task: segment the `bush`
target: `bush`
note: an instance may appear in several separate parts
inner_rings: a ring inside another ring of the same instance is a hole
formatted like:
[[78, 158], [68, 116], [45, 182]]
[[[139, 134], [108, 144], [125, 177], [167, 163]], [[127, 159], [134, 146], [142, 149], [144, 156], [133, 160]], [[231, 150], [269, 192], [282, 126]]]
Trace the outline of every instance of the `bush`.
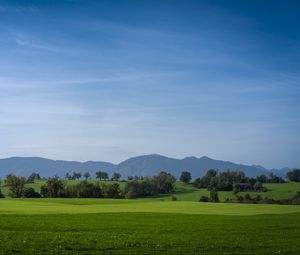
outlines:
[[5, 198], [4, 194], [2, 192], [0, 188], [0, 198]]
[[201, 196], [199, 200], [199, 202], [209, 202], [209, 198], [206, 196]]
[[245, 194], [245, 200], [250, 201], [252, 201], [252, 199], [250, 195], [251, 194]]
[[125, 196], [126, 199], [133, 199], [137, 198], [137, 196], [136, 192], [132, 191], [130, 191], [126, 193]]
[[23, 197], [26, 198], [39, 198], [41, 197], [40, 193], [39, 193], [34, 190], [35, 189], [30, 187], [28, 188], [27, 186], [25, 189], [24, 187]]
[[171, 201], [177, 201], [177, 197], [173, 195], [171, 198]]
[[300, 203], [300, 192], [299, 192], [291, 199], [292, 201], [291, 200], [292, 204], [294, 204], [299, 205]]
[[210, 201], [213, 202], [219, 202], [219, 198], [218, 193], [216, 190], [212, 190], [210, 193]]

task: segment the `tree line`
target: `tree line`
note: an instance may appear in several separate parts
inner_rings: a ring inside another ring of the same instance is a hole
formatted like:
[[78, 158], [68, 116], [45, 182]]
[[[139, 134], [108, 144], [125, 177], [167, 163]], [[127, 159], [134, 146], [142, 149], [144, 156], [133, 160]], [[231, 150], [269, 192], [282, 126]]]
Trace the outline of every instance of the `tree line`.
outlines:
[[[77, 184], [69, 185], [63, 180], [56, 176], [56, 177], [46, 179], [46, 183], [41, 188], [40, 193], [29, 187], [25, 187], [25, 184], [34, 182], [42, 179], [38, 173], [34, 172], [27, 178], [14, 175], [7, 175], [5, 183], [9, 190], [12, 197], [74, 197], [117, 198], [135, 198], [175, 192], [175, 185], [176, 178], [170, 174], [165, 172], [160, 172], [157, 176], [149, 177], [128, 176], [128, 179], [122, 191], [118, 183], [101, 183], [97, 182], [93, 183], [87, 181], [91, 176], [89, 172], [82, 174], [79, 172], [67, 173], [64, 179], [71, 180], [79, 180], [82, 176], [86, 179]], [[210, 197], [203, 197], [199, 200], [208, 201], [218, 201], [217, 191], [232, 191], [236, 194], [242, 191], [254, 191], [263, 192], [268, 190], [263, 185], [263, 183], [281, 183], [286, 181], [272, 173], [267, 176], [261, 175], [254, 178], [247, 177], [243, 171], [231, 171], [219, 172], [213, 169], [209, 169], [203, 177], [196, 178], [192, 183], [193, 186], [199, 188], [205, 188], [211, 191]], [[288, 172], [286, 176], [289, 181], [300, 181], [300, 169], [295, 169], [292, 171]], [[180, 176], [180, 181], [186, 183], [190, 183], [192, 179], [191, 173], [187, 171], [183, 171]], [[101, 180], [109, 180], [108, 173], [104, 171], [98, 171], [96, 174], [96, 179]], [[120, 181], [121, 174], [114, 172], [111, 177], [110, 180], [115, 181]], [[5, 196], [1, 192], [1, 184], [0, 187], [0, 198]], [[247, 197], [245, 200], [252, 200]], [[237, 200], [244, 200], [239, 198]]]
[[[93, 176], [90, 174], [91, 173], [87, 171], [83, 173], [75, 171], [72, 173], [66, 173], [65, 178], [65, 180], [79, 180], [83, 178], [86, 180], [90, 179]], [[96, 179], [102, 180], [106, 180], [119, 181], [121, 178], [121, 174], [116, 172], [113, 173], [111, 177], [112, 178], [109, 178], [109, 174], [107, 172], [103, 171], [97, 171], [96, 174]]]
[[[46, 181], [41, 187], [40, 192], [35, 191], [33, 187], [24, 187], [28, 180], [24, 177], [20, 177], [15, 175], [8, 175], [5, 181], [5, 185], [8, 187], [11, 197], [18, 198], [22, 197], [29, 198], [36, 198], [40, 197], [51, 198], [132, 198], [164, 193], [169, 193], [175, 191], [174, 185], [176, 178], [170, 174], [165, 172], [161, 172], [157, 175], [152, 177], [146, 177], [142, 180], [138, 180], [127, 181], [123, 190], [121, 188], [118, 182], [94, 182], [83, 180], [76, 184], [69, 184], [64, 180], [57, 177], [49, 178]], [[118, 181], [121, 175], [112, 176], [116, 177], [111, 180]], [[3, 196], [0, 189], [0, 195]]]
[[263, 183], [284, 183], [285, 181], [283, 178], [279, 177], [272, 173], [268, 176], [264, 175], [257, 176], [256, 178], [247, 177], [244, 172], [240, 171], [231, 171], [219, 172], [213, 169], [209, 169], [203, 177], [199, 177], [193, 182], [193, 186], [200, 188], [205, 188], [209, 190], [224, 191], [234, 191], [235, 193], [243, 191], [253, 191], [262, 192], [267, 190], [263, 185]]

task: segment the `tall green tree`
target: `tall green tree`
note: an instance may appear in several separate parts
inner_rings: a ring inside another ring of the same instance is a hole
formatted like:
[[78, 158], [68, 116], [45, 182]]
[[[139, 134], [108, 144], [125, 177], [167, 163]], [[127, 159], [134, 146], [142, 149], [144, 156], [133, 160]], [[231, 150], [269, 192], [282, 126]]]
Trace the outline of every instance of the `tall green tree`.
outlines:
[[56, 198], [60, 197], [64, 197], [65, 190], [65, 186], [63, 181], [57, 178], [49, 178], [46, 183], [41, 188], [41, 193], [43, 197]]
[[158, 174], [158, 175], [153, 177], [153, 179], [157, 189], [157, 193], [169, 193], [174, 191], [174, 184], [176, 180], [176, 178], [169, 173], [163, 171]]
[[27, 183], [34, 183], [36, 179], [37, 180], [40, 180], [41, 178], [39, 174], [35, 172], [33, 172], [27, 179]]
[[191, 173], [187, 171], [183, 171], [181, 174], [180, 179], [181, 182], [188, 183], [191, 181], [192, 177], [191, 178]]
[[89, 172], [85, 172], [83, 175], [83, 177], [87, 180], [90, 178], [91, 174]]
[[300, 169], [294, 169], [294, 170], [287, 173], [286, 176], [289, 181], [296, 182], [300, 182]]
[[26, 182], [26, 178], [24, 177], [19, 177], [15, 175], [8, 175], [6, 179], [6, 185], [8, 188], [12, 197], [22, 197], [23, 195], [24, 190], [24, 186]]
[[109, 176], [107, 172], [103, 171], [97, 171], [96, 174], [96, 178], [100, 180], [105, 180], [109, 179]]
[[120, 173], [114, 172], [112, 175], [111, 179], [115, 181], [119, 181], [120, 177], [121, 179], [121, 174]]

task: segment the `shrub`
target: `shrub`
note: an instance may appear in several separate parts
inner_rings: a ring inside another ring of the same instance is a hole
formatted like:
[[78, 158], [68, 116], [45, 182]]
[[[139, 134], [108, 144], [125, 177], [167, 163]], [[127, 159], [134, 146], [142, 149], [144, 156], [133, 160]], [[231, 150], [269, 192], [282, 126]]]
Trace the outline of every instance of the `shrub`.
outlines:
[[0, 188], [0, 198], [5, 198], [4, 194], [2, 192]]
[[177, 197], [173, 195], [172, 197], [171, 195], [171, 201], [177, 201]]
[[133, 191], [130, 191], [126, 193], [125, 196], [126, 199], [133, 199], [137, 198], [137, 193]]
[[219, 198], [218, 193], [216, 190], [212, 190], [210, 193], [210, 201], [213, 202], [219, 202]]
[[41, 197], [40, 193], [39, 193], [34, 190], [35, 189], [30, 187], [28, 188], [27, 186], [25, 189], [24, 187], [23, 197], [26, 198], [39, 198]]
[[199, 200], [199, 202], [209, 202], [209, 198], [206, 196], [201, 196]]

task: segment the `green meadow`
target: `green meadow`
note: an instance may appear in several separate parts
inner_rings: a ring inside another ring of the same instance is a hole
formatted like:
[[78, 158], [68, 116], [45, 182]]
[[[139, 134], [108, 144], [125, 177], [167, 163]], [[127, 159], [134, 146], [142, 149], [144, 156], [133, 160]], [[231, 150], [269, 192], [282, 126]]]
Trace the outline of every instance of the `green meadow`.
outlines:
[[[32, 199], [26, 198], [14, 199], [10, 198], [0, 199], [0, 254], [118, 254], [263, 254], [280, 254], [293, 255], [300, 254], [300, 206], [294, 205], [219, 203], [203, 203], [197, 202], [201, 195], [208, 195], [207, 190], [197, 189], [189, 185], [176, 183], [176, 193], [177, 201], [171, 201], [171, 195], [137, 199], [96, 199], [46, 198]], [[269, 191], [258, 194], [264, 196], [277, 198], [288, 198], [294, 195], [300, 188], [299, 183], [286, 183], [282, 184], [266, 184]], [[232, 192], [219, 192], [222, 200], [233, 195]], [[43, 182], [28, 184], [38, 190]]]
[[254, 254], [258, 255], [273, 254], [284, 254], [288, 255], [299, 254], [300, 250], [299, 238], [300, 234], [300, 214], [282, 214], [241, 216], [243, 215], [216, 215], [160, 213], [106, 213], [84, 214], [63, 214], [40, 215], [35, 214], [29, 215], [0, 215], [0, 254]]

